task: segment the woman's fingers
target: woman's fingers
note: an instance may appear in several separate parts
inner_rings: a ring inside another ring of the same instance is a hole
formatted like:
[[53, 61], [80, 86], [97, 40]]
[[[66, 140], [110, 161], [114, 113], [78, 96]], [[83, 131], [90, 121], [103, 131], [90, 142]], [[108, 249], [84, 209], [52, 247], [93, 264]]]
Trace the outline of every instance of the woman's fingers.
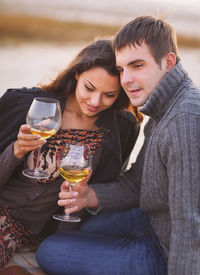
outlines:
[[22, 145], [22, 143], [26, 144], [31, 141], [31, 142], [35, 142], [35, 145], [39, 145], [44, 143], [47, 141], [41, 140], [39, 135], [33, 134], [30, 132], [31, 127], [28, 125], [22, 125], [19, 130], [19, 132], [17, 138]]
[[19, 132], [17, 136], [17, 139], [14, 144], [14, 154], [17, 158], [21, 158], [26, 154], [31, 151], [37, 149], [43, 145], [45, 142], [46, 144], [46, 140], [41, 140], [39, 135], [37, 135], [31, 134], [30, 129], [31, 127], [28, 125], [22, 125], [19, 130]]

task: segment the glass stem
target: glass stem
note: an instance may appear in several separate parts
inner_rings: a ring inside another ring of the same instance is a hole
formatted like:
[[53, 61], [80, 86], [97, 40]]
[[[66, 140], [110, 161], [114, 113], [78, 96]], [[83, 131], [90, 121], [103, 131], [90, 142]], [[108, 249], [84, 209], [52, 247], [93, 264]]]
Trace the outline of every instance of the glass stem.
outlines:
[[41, 151], [41, 147], [38, 148], [37, 160], [35, 169], [35, 173], [39, 172], [39, 162]]
[[[72, 183], [71, 183], [69, 187], [69, 191], [72, 191], [73, 188]], [[65, 216], [70, 216], [70, 214], [65, 212]]]

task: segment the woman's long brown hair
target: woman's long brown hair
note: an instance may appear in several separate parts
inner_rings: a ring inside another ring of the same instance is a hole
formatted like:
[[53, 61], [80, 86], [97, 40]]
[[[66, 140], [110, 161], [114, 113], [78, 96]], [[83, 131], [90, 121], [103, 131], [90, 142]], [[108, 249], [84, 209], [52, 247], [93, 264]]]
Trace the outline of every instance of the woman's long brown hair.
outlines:
[[[76, 88], [77, 82], [75, 75], [80, 74], [95, 67], [100, 67], [107, 71], [111, 75], [115, 75], [119, 76], [118, 72], [115, 65], [115, 57], [114, 52], [112, 48], [112, 39], [99, 39], [91, 43], [81, 50], [77, 56], [73, 59], [66, 69], [59, 74], [54, 81], [47, 85], [42, 85], [41, 89], [46, 92], [50, 92], [56, 94], [56, 96], [63, 98], [67, 98], [69, 94], [74, 93]], [[124, 110], [126, 109], [132, 112], [135, 116], [139, 124], [143, 120], [143, 116], [138, 110], [138, 108], [133, 107], [130, 103], [129, 99], [121, 86], [121, 92], [116, 100], [110, 108], [110, 109], [118, 111], [119, 110]]]

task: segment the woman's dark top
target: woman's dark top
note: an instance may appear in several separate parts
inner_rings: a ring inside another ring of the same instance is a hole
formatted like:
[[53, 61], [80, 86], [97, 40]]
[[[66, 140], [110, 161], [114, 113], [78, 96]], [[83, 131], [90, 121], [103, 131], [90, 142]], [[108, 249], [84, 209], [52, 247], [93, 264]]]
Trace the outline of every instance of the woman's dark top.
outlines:
[[[32, 102], [35, 97], [44, 96], [59, 99], [62, 111], [64, 110], [66, 100], [61, 99], [54, 95], [45, 93], [39, 88], [34, 88], [30, 89], [24, 88], [22, 89], [9, 89], [0, 99], [0, 123], [1, 127], [0, 136], [0, 205], [6, 206], [11, 209], [10, 215], [36, 234], [42, 230], [47, 221], [51, 218], [53, 213], [58, 209], [57, 203], [60, 186], [63, 181], [61, 177], [56, 178], [51, 184], [38, 184], [37, 180], [24, 177], [21, 172], [24, 168], [25, 164], [25, 158], [21, 159], [17, 159], [13, 153], [13, 144], [17, 137], [18, 132], [21, 125], [26, 123], [26, 115]], [[136, 141], [139, 131], [139, 127], [134, 116], [129, 112], [123, 111], [117, 112], [108, 110], [101, 113], [96, 122], [96, 126], [101, 130], [107, 132], [102, 142], [93, 159], [93, 172], [89, 184], [101, 182], [105, 183], [111, 181], [125, 170], [129, 159], [130, 154]]]

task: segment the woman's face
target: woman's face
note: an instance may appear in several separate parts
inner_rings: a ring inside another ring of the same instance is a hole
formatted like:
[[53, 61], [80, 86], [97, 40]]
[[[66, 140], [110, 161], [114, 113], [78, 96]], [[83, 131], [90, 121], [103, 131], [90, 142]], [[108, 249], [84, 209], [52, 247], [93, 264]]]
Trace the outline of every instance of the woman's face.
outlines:
[[91, 117], [96, 116], [101, 112], [109, 108], [115, 101], [119, 95], [121, 88], [119, 81], [119, 76], [110, 75], [107, 71], [100, 67], [95, 67], [78, 75], [76, 75], [77, 83], [75, 93], [78, 104], [83, 114]]

